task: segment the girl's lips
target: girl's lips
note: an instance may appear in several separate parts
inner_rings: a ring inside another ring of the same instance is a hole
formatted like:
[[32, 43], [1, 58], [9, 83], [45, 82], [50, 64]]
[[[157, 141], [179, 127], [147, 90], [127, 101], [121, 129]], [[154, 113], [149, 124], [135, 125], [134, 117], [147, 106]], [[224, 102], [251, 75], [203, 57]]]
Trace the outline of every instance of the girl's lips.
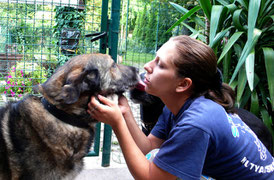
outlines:
[[145, 77], [144, 82], [146, 84], [148, 84], [150, 82], [147, 77], [146, 79]]

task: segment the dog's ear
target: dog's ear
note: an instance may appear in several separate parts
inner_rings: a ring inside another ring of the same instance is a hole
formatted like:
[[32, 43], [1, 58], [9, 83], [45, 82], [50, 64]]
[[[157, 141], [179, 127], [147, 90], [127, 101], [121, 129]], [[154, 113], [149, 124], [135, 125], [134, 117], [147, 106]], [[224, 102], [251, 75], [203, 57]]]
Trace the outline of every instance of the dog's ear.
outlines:
[[90, 70], [86, 70], [83, 72], [82, 81], [80, 81], [81, 91], [82, 92], [87, 91], [94, 92], [98, 92], [100, 89], [100, 77], [98, 69], [88, 69]]
[[65, 104], [72, 104], [76, 102], [79, 98], [80, 94], [85, 91], [94, 92], [98, 91], [100, 88], [100, 80], [99, 71], [96, 69], [91, 69], [87, 70], [84, 70], [75, 80], [71, 82], [67, 82], [62, 88], [62, 90], [61, 97]]
[[78, 89], [72, 84], [67, 84], [63, 86], [62, 90], [61, 97], [66, 104], [72, 104], [76, 102], [79, 98], [80, 93]]

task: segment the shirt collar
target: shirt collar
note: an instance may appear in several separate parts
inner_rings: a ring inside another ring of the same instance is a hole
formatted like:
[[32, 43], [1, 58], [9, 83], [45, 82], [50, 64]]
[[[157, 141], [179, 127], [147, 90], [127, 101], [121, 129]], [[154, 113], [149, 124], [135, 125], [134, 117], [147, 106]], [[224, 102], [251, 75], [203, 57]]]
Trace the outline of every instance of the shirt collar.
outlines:
[[176, 116], [171, 113], [171, 116], [172, 120], [178, 121], [176, 120], [182, 115], [185, 110], [187, 110], [194, 100], [193, 98], [188, 98], [179, 111]]

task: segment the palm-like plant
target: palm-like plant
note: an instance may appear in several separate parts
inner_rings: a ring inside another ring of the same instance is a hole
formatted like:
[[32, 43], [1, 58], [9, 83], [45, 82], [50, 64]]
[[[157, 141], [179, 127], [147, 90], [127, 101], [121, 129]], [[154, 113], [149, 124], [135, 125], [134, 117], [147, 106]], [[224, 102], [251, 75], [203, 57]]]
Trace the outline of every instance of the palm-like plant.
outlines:
[[[230, 84], [236, 90], [236, 106], [246, 108], [256, 115], [261, 117], [274, 136], [273, 120], [274, 104], [274, 53], [273, 49], [274, 43], [274, 28], [273, 24], [274, 16], [274, 0], [217, 0], [213, 1], [207, 0], [198, 0], [197, 6], [189, 10], [175, 3], [170, 4], [183, 14], [183, 15], [169, 30], [180, 24], [186, 27], [191, 31], [193, 36], [203, 41], [213, 48], [216, 54], [219, 58], [218, 63], [219, 68], [222, 68], [225, 82]], [[183, 22], [186, 19], [196, 23], [196, 27], [194, 28]], [[199, 10], [203, 11], [205, 16], [201, 17], [196, 15]]]

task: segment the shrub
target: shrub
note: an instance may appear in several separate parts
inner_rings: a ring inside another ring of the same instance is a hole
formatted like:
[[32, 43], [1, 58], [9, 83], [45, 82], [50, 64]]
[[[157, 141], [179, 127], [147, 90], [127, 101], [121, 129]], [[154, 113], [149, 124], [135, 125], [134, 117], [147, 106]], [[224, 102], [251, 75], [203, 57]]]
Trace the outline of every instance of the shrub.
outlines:
[[8, 74], [5, 79], [5, 88], [4, 93], [8, 96], [17, 97], [21, 98], [23, 94], [28, 93], [32, 93], [32, 87], [46, 81], [47, 73], [46, 69], [44, 67], [40, 66], [37, 63], [19, 62], [17, 64], [12, 67], [8, 73]]

